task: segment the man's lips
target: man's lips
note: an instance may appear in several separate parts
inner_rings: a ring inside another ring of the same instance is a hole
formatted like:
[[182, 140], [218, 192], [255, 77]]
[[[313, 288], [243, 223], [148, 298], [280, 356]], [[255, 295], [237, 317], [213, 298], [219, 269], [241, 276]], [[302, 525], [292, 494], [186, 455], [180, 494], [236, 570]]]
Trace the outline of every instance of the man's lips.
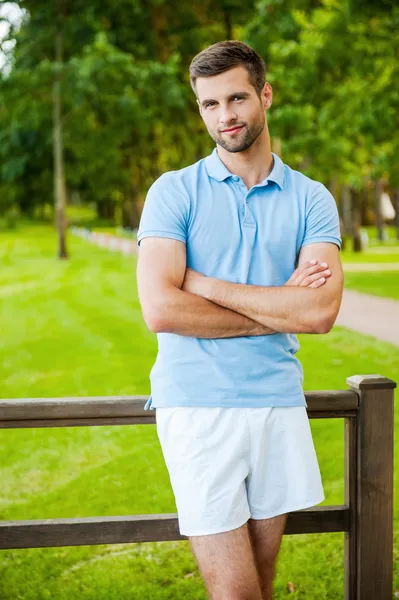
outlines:
[[233, 134], [241, 130], [244, 126], [235, 126], [235, 127], [223, 130], [222, 129], [222, 133]]

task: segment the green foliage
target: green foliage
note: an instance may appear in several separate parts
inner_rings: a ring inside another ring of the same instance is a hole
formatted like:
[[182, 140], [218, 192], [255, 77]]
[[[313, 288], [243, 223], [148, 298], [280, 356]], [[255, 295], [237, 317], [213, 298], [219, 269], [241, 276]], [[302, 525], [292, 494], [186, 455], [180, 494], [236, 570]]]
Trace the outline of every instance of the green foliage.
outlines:
[[[207, 45], [231, 36], [243, 39], [255, 47], [265, 59], [276, 99], [269, 114], [271, 135], [281, 137], [284, 161], [314, 178], [361, 190], [370, 179], [385, 178], [392, 188], [399, 186], [399, 94], [396, 82], [399, 78], [399, 7], [392, 1], [360, 3], [356, 0], [263, 0], [244, 3], [235, 0], [205, 1], [200, 4], [174, 0], [157, 0], [147, 4], [137, 0], [100, 1], [64, 0], [62, 18], [57, 17], [56, 3], [33, 0], [19, 1], [26, 11], [19, 30], [13, 26], [8, 37], [17, 39], [11, 55], [11, 70], [0, 75], [0, 210], [15, 205], [24, 213], [32, 214], [42, 204], [51, 202], [52, 192], [52, 85], [55, 69], [61, 69], [66, 179], [71, 195], [78, 194], [80, 201], [97, 203], [107, 214], [143, 199], [150, 183], [165, 170], [177, 169], [196, 161], [211, 150], [213, 144], [203, 125], [189, 84], [188, 69], [192, 57]], [[64, 50], [63, 65], [54, 64], [54, 38], [56, 26], [63, 34]]]
[[[51, 199], [52, 190], [51, 171], [52, 150], [51, 141], [51, 86], [54, 69], [61, 67], [63, 76], [64, 136], [67, 181], [69, 188], [80, 192], [81, 198], [91, 201], [101, 202], [105, 200], [115, 202], [134, 197], [148, 185], [149, 169], [144, 167], [152, 155], [157, 156], [152, 133], [158, 122], [172, 117], [171, 113], [184, 109], [185, 100], [178, 80], [179, 56], [174, 52], [165, 63], [143, 59], [112, 44], [106, 31], [86, 8], [81, 16], [75, 5], [70, 7], [72, 13], [65, 20], [63, 36], [67, 41], [63, 66], [53, 64], [50, 45], [52, 9], [32, 7], [33, 15], [22, 28], [16, 51], [14, 68], [8, 76], [3, 76], [1, 92], [3, 106], [0, 116], [5, 125], [0, 143], [0, 157], [3, 157], [0, 180], [3, 187], [2, 202], [9, 204], [18, 201], [23, 212]], [[43, 34], [35, 44], [28, 32], [39, 25]], [[159, 90], [168, 90], [160, 104]], [[26, 45], [32, 51], [25, 57]], [[136, 174], [141, 174], [141, 182], [137, 180]]]

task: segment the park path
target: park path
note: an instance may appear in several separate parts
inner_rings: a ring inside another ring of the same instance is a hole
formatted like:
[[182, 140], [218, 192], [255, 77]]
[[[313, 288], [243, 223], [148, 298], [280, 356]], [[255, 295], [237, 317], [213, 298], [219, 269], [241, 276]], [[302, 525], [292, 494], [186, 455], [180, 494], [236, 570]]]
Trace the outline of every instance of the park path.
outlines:
[[373, 336], [381, 340], [389, 342], [399, 347], [399, 301], [391, 299], [373, 296], [355, 291], [345, 289], [339, 314], [337, 319], [336, 324], [364, 334]]

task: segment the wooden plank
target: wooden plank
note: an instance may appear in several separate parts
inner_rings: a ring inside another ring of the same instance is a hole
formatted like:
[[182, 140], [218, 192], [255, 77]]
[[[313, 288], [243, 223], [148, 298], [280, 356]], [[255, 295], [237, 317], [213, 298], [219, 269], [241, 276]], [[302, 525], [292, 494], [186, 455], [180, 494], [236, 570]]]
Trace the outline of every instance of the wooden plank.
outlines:
[[[66, 427], [93, 426], [135, 425], [140, 424], [156, 424], [155, 411], [152, 411], [148, 416], [126, 417], [90, 418], [61, 419], [33, 420], [8, 420], [0, 421], [0, 429], [25, 428], [43, 428]], [[343, 418], [356, 418], [357, 411], [347, 411], [343, 412], [339, 411], [308, 411], [308, 415], [310, 419]]]
[[323, 533], [342, 532], [347, 531], [349, 526], [349, 514], [348, 507], [344, 505], [338, 506], [319, 506], [295, 512], [289, 514], [285, 531], [285, 534]]
[[331, 411], [336, 412], [355, 411], [358, 409], [359, 399], [357, 394], [352, 390], [330, 390], [328, 391], [309, 391], [305, 392], [305, 396], [308, 407], [308, 411], [313, 412], [327, 412]]
[[345, 419], [345, 440], [344, 444], [345, 458], [344, 490], [345, 498], [345, 503], [349, 509], [349, 531], [345, 532], [344, 551], [344, 600], [352, 600], [356, 598], [357, 580], [358, 576], [357, 569], [357, 419]]
[[[9, 549], [89, 545], [181, 540], [188, 538], [179, 534], [177, 514], [161, 514], [159, 515], [143, 515], [108, 517], [99, 517], [75, 519], [56, 519], [21, 521], [0, 521], [0, 549]], [[344, 506], [328, 506], [308, 509], [291, 513], [288, 518], [285, 534], [322, 533], [346, 531], [348, 527], [348, 509]]]
[[133, 417], [140, 416], [147, 417], [149, 412], [143, 409], [148, 396], [115, 396], [113, 397], [93, 397], [24, 399], [4, 400], [0, 401], [0, 420], [51, 420], [60, 419]]
[[307, 412], [309, 419], [321, 419], [342, 418], [346, 418], [344, 419], [350, 418], [355, 419], [357, 415], [357, 410], [349, 411], [350, 410], [343, 411], [339, 410], [333, 411], [334, 410], [326, 411], [315, 411], [308, 408]]
[[[116, 396], [110, 397], [54, 398], [0, 400], [0, 428], [29, 427], [42, 427], [133, 424], [155, 423], [155, 410], [144, 411], [144, 406], [148, 396]], [[358, 407], [358, 395], [352, 391], [337, 391], [307, 392], [305, 395], [310, 416], [314, 415], [318, 418], [322, 418], [324, 413], [326, 418], [344, 416], [353, 416]]]
[[357, 559], [357, 577], [356, 600], [391, 600], [393, 581], [393, 459], [394, 389], [395, 383], [382, 377], [380, 386], [378, 376], [364, 377], [348, 378], [348, 384], [358, 391], [360, 398], [357, 437]]
[[0, 421], [0, 429], [23, 428], [42, 428], [65, 427], [94, 426], [134, 425], [141, 424], [155, 424], [156, 422], [154, 412], [148, 416], [126, 417], [89, 418], [61, 419], [53, 419], [41, 420], [37, 419], [33, 420], [8, 420]]

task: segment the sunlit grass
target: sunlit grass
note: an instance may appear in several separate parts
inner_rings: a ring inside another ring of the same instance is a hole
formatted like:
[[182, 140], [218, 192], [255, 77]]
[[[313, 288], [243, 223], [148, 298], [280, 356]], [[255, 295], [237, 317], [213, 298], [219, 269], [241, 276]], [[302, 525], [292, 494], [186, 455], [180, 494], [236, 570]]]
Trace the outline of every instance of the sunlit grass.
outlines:
[[[50, 227], [34, 227], [0, 234], [0, 317], [2, 325], [0, 340], [1, 395], [8, 398], [94, 395], [149, 394], [149, 373], [157, 353], [156, 336], [147, 330], [141, 315], [135, 277], [135, 259], [102, 249], [70, 236], [71, 261], [56, 260], [56, 239]], [[176, 512], [173, 495], [154, 425], [57, 429], [0, 430], [1, 482], [0, 519], [27, 519]], [[91, 600], [206, 599], [206, 592], [187, 541], [5, 551], [0, 552], [0, 598], [5, 600], [68, 599]], [[299, 355], [305, 368], [305, 389], [345, 389], [347, 376], [362, 373], [378, 373], [399, 381], [399, 348], [336, 328], [326, 336], [300, 336], [302, 347]], [[285, 536], [279, 562], [275, 599], [298, 598], [310, 600], [343, 598], [343, 534]], [[343, 503], [343, 422], [339, 420], [314, 420], [312, 426], [326, 493], [326, 504]], [[398, 502], [396, 498], [395, 531], [399, 531]], [[396, 590], [399, 586], [398, 564], [396, 560]], [[290, 594], [287, 589], [288, 580], [296, 590]], [[395, 553], [398, 559], [399, 541], [396, 537]], [[396, 432], [399, 428], [399, 418], [396, 410]]]

